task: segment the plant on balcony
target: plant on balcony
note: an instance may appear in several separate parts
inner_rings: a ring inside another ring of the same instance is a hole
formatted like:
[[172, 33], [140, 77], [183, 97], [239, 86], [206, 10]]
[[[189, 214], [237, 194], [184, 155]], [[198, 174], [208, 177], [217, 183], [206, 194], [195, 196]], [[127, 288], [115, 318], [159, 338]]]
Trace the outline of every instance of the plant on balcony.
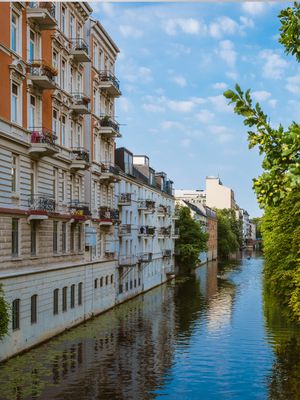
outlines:
[[9, 314], [8, 309], [9, 311], [9, 306], [4, 297], [3, 289], [1, 283], [0, 285], [0, 340], [7, 334], [8, 330], [9, 318]]
[[101, 120], [101, 125], [103, 126], [107, 126], [110, 122], [110, 116], [106, 115], [102, 117]]

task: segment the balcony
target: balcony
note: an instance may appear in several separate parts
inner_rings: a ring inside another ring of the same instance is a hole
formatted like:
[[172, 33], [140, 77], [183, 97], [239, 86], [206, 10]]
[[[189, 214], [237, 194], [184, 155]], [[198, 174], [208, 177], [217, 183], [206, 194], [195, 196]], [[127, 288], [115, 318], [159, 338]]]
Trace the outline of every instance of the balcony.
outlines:
[[89, 108], [90, 99], [88, 96], [81, 92], [73, 92], [71, 93], [72, 97], [72, 101], [71, 108], [73, 111], [73, 112], [81, 115], [88, 114], [90, 113], [90, 106]]
[[119, 173], [118, 169], [111, 163], [101, 163], [101, 174], [99, 178], [100, 180], [105, 181], [108, 183], [111, 183], [116, 182], [120, 180]]
[[129, 224], [121, 224], [119, 227], [119, 236], [124, 236], [131, 235], [132, 229], [131, 230], [131, 225]]
[[107, 71], [101, 71], [100, 74], [100, 79], [101, 81], [99, 86], [102, 90], [107, 92], [110, 96], [114, 97], [118, 97], [122, 94], [121, 93], [119, 86], [119, 82], [117, 78], [111, 72]]
[[131, 193], [122, 193], [119, 195], [118, 204], [120, 206], [130, 206], [131, 204]]
[[99, 208], [99, 212], [100, 226], [110, 226], [119, 221], [119, 212], [118, 210], [109, 208], [109, 207], [104, 206]]
[[28, 201], [28, 208], [29, 208], [28, 212], [29, 218], [28, 216], [28, 221], [33, 220], [43, 220], [48, 219], [48, 213], [55, 212], [56, 207], [56, 203], [54, 199], [50, 196], [46, 194], [34, 194], [29, 196]]
[[155, 201], [151, 200], [139, 200], [138, 206], [138, 210], [143, 211], [145, 212], [143, 213], [153, 213], [155, 210]]
[[43, 127], [30, 127], [31, 133], [31, 139], [30, 137], [31, 146], [29, 149], [29, 154], [34, 157], [52, 156], [59, 152], [59, 148], [55, 142], [57, 138], [54, 131], [48, 129]]
[[152, 253], [148, 252], [144, 253], [143, 253], [138, 256], [138, 262], [141, 263], [148, 263], [152, 261]]
[[70, 53], [73, 57], [73, 61], [74, 60], [78, 62], [91, 62], [91, 60], [89, 56], [89, 51], [88, 44], [81, 38], [71, 38], [70, 41], [71, 42], [70, 49]]
[[179, 234], [179, 228], [175, 228], [172, 232], [171, 235], [173, 240], [174, 239], [179, 239], [180, 235]]
[[121, 137], [119, 125], [113, 118], [107, 115], [104, 116], [100, 118], [100, 133], [105, 136], [111, 138], [116, 138]]
[[84, 203], [79, 201], [80, 200], [74, 200], [70, 202], [69, 207], [69, 211], [72, 217], [72, 219], [79, 221], [82, 220], [86, 220], [91, 214], [90, 209], [88, 203]]
[[168, 207], [161, 204], [158, 207], [157, 212], [159, 215], [163, 215], [164, 216], [168, 214]]
[[155, 233], [155, 229], [156, 229], [155, 227], [146, 225], [147, 226], [143, 226], [139, 227], [138, 234], [138, 236], [153, 236]]
[[26, 11], [27, 15], [27, 18], [33, 22], [38, 25], [40, 30], [48, 30], [55, 29], [57, 25], [57, 22], [55, 18], [55, 3], [49, 2], [27, 2], [28, 6]]
[[165, 249], [163, 252], [163, 256], [164, 258], [168, 258], [172, 256], [172, 250], [168, 249]]
[[57, 88], [57, 85], [55, 81], [55, 76], [57, 76], [57, 70], [44, 60], [34, 60], [30, 62], [30, 64], [27, 78], [31, 80], [33, 84], [37, 86], [42, 90], [52, 90]]
[[85, 170], [89, 168], [90, 164], [90, 162], [89, 151], [84, 148], [77, 147], [79, 148], [72, 148], [71, 150], [72, 160], [70, 168], [72, 172], [74, 171], [81, 170]]
[[138, 260], [137, 256], [133, 255], [129, 255], [125, 256], [126, 255], [120, 255], [119, 258], [119, 263], [118, 261], [119, 267], [131, 267], [136, 265], [138, 261]]
[[159, 229], [158, 236], [163, 238], [165, 237], [169, 237], [171, 234], [171, 227], [162, 227]]

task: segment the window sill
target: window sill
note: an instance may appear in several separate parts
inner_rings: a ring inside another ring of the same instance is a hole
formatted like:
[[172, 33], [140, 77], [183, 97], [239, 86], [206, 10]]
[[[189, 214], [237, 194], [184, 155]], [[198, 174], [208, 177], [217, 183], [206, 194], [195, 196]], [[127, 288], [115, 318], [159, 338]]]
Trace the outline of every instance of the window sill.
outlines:
[[23, 261], [24, 259], [20, 257], [13, 257], [12, 256], [11, 261]]

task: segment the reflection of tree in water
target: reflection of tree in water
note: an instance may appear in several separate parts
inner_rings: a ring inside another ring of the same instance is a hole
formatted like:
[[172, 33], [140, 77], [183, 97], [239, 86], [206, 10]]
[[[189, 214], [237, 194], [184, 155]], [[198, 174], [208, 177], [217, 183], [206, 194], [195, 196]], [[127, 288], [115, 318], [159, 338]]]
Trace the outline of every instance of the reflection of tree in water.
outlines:
[[267, 331], [271, 342], [274, 343], [274, 350], [275, 360], [270, 375], [268, 376], [269, 400], [300, 400], [300, 324], [296, 324], [287, 318], [288, 313], [287, 309], [279, 304], [274, 297], [270, 294], [265, 285], [264, 292], [264, 313]]

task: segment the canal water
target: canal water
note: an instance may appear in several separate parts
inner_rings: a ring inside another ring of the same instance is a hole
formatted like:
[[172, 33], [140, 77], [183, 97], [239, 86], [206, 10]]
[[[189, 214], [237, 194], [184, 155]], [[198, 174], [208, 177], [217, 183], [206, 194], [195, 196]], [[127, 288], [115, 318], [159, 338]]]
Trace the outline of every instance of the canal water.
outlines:
[[262, 276], [263, 259], [258, 256], [222, 265], [213, 262], [197, 269], [194, 276], [170, 282], [130, 301], [26, 353], [0, 365], [0, 399], [10, 400], [37, 399], [85, 400], [98, 399], [104, 400], [191, 399], [217, 400], [224, 399], [263, 399], [286, 400], [300, 399], [300, 326], [292, 323], [285, 317], [285, 311], [276, 301], [263, 291]]

